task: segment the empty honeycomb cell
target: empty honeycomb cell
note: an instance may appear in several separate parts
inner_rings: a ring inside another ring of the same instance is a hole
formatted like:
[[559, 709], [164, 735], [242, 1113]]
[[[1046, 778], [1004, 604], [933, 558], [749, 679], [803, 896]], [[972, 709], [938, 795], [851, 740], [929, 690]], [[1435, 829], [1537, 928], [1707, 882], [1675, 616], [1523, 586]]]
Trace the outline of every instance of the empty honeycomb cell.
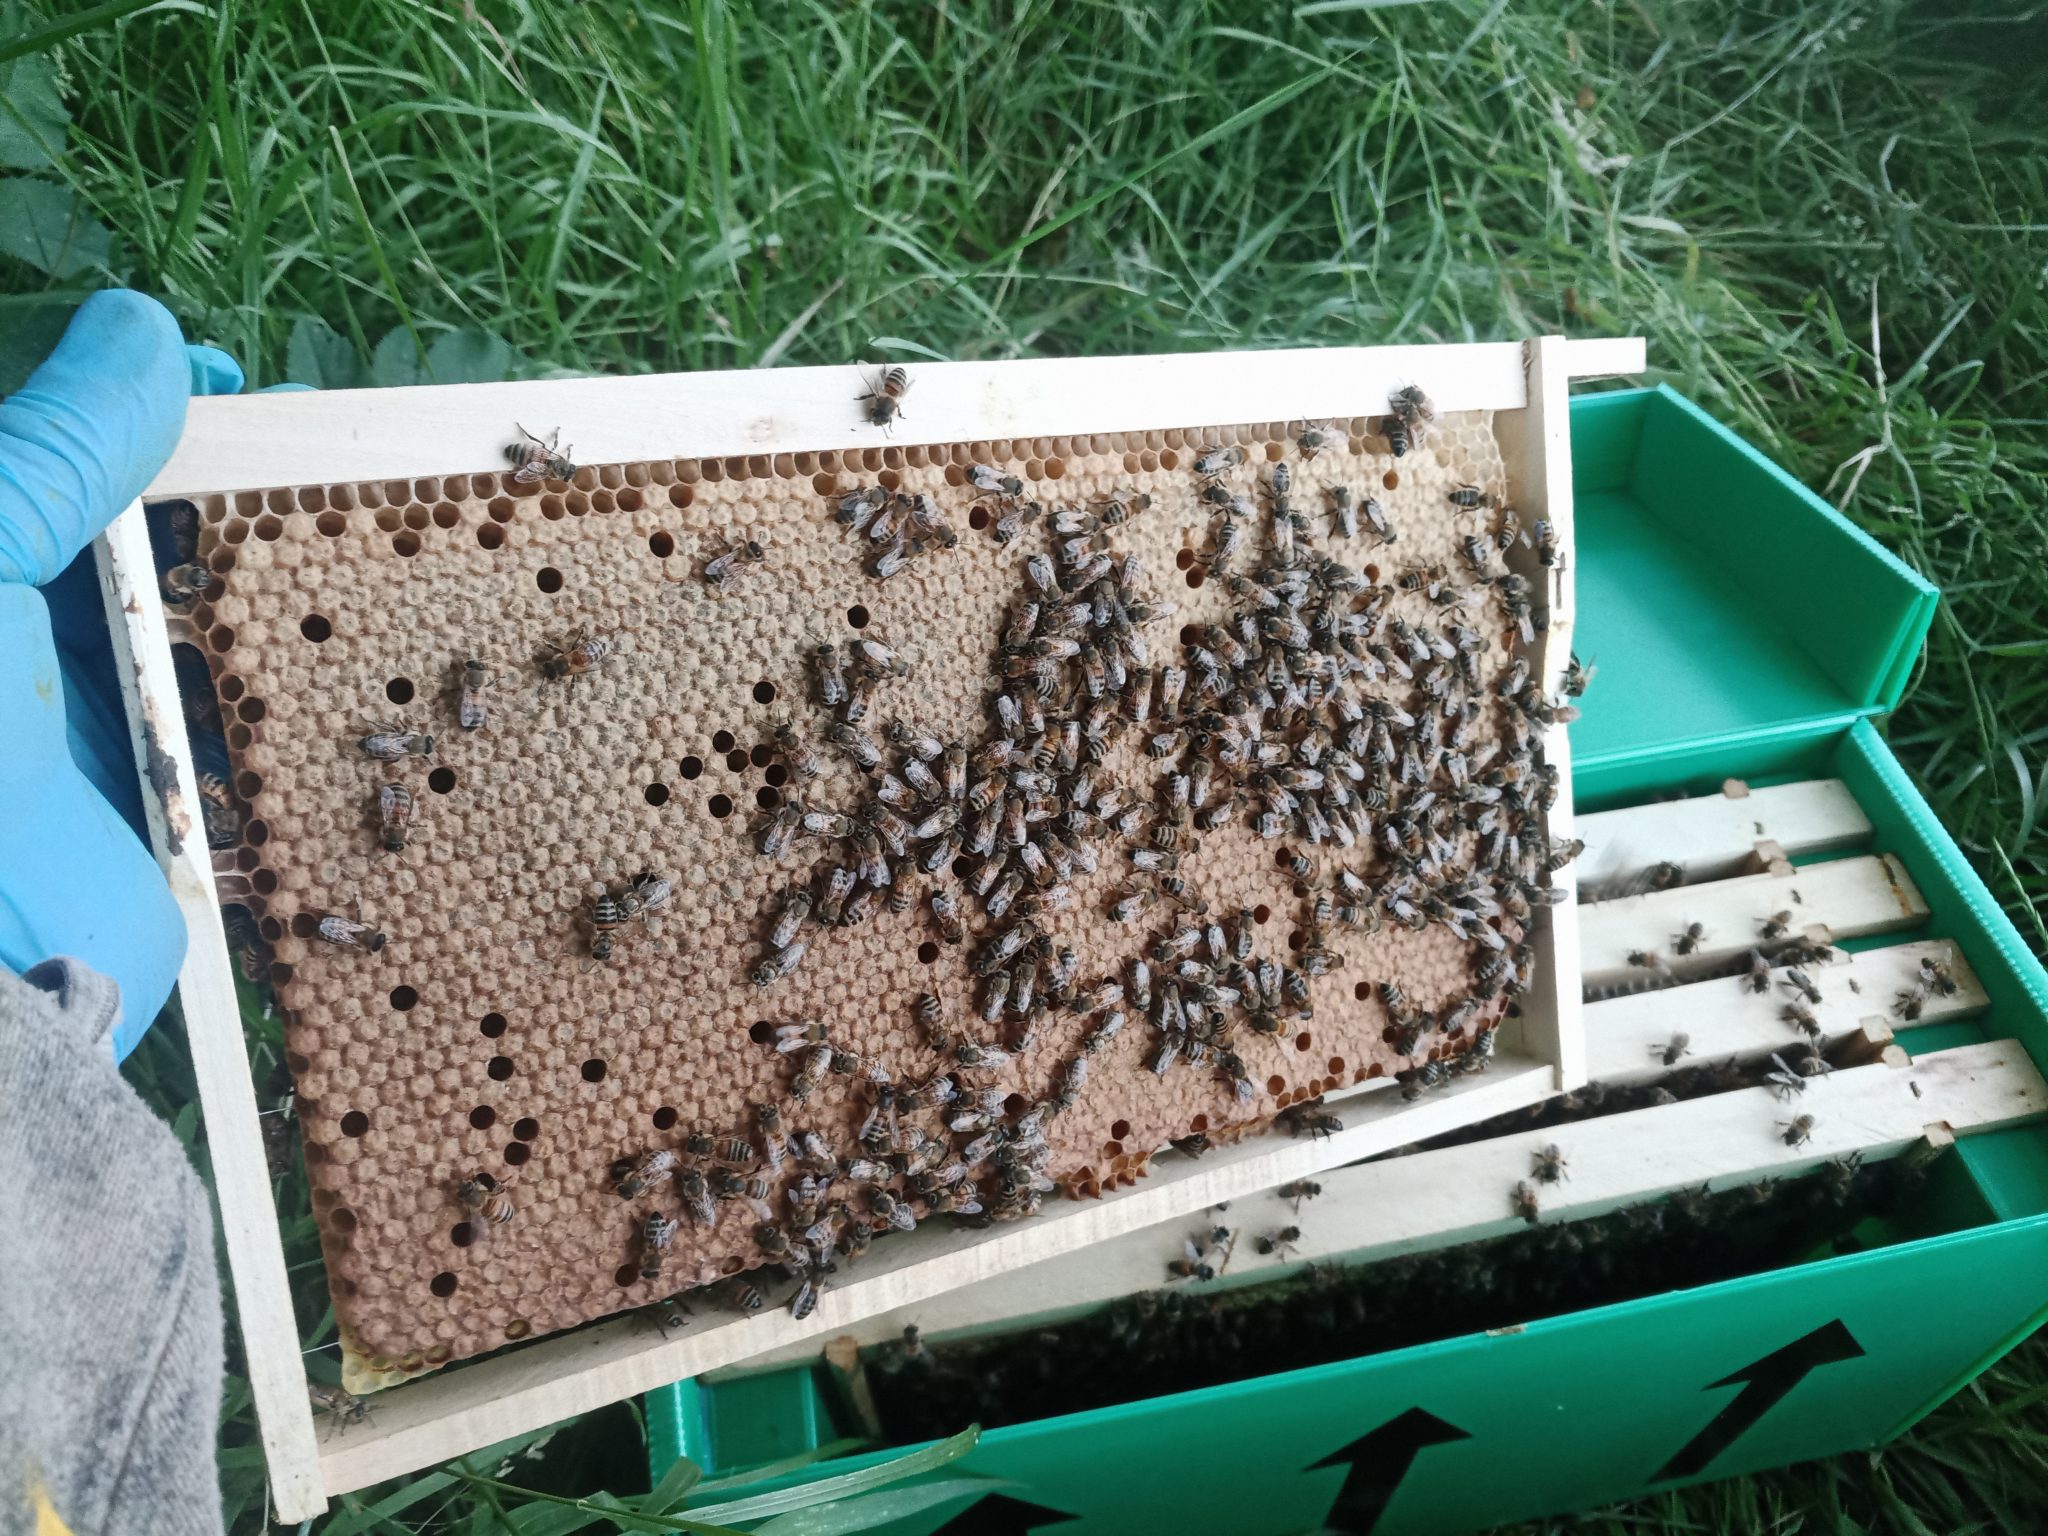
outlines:
[[497, 1038], [503, 1036], [508, 1026], [506, 1018], [501, 1013], [491, 1012], [484, 1015], [479, 1024], [479, 1030], [486, 1038]]
[[261, 698], [246, 697], [236, 705], [236, 714], [243, 721], [251, 724], [261, 721], [267, 713], [267, 707]]
[[267, 823], [259, 819], [251, 819], [245, 823], [243, 830], [243, 839], [251, 849], [261, 848], [269, 839], [269, 829]]
[[530, 1143], [539, 1136], [539, 1121], [532, 1117], [523, 1117], [514, 1124], [514, 1135], [517, 1140]]
[[675, 553], [675, 543], [672, 535], [663, 530], [657, 530], [649, 535], [648, 542], [650, 551], [659, 558], [666, 560]]
[[491, 1058], [487, 1064], [487, 1075], [495, 1081], [508, 1081], [514, 1074], [514, 1063], [510, 1057], [499, 1055]]
[[362, 1137], [368, 1130], [371, 1124], [368, 1115], [360, 1110], [350, 1110], [343, 1115], [340, 1122], [340, 1128], [343, 1134], [350, 1137]]
[[236, 631], [228, 625], [215, 625], [208, 634], [208, 643], [215, 652], [224, 653], [233, 648], [236, 641]]
[[455, 788], [457, 783], [457, 774], [453, 768], [443, 765], [430, 771], [428, 775], [428, 785], [431, 791], [438, 794], [447, 794]]
[[1389, 469], [1382, 475], [1382, 485], [1384, 489], [1390, 492], [1397, 490], [1402, 482], [1399, 472], [1393, 469]]
[[525, 1141], [515, 1139], [504, 1147], [502, 1155], [508, 1165], [518, 1167], [527, 1163], [532, 1155], [530, 1145]]
[[452, 1296], [456, 1293], [458, 1283], [456, 1275], [451, 1272], [443, 1271], [435, 1275], [430, 1282], [429, 1287], [433, 1295], [444, 1298]]
[[727, 753], [726, 760], [729, 771], [741, 774], [745, 773], [751, 766], [751, 756], [745, 751], [737, 749]]
[[1209, 1128], [1209, 1123], [1207, 1115], [1198, 1113], [1189, 1122], [1189, 1132], [1196, 1134], [1205, 1133]]
[[561, 591], [564, 584], [564, 578], [560, 570], [551, 566], [541, 567], [535, 576], [535, 582], [540, 591], [551, 594]]
[[329, 620], [322, 615], [315, 613], [306, 615], [301, 621], [300, 628], [303, 637], [315, 643], [322, 643], [332, 636], [332, 626]]
[[1276, 1074], [1268, 1078], [1266, 1087], [1269, 1095], [1278, 1096], [1284, 1093], [1286, 1086], [1285, 1078]]
[[390, 1005], [393, 1009], [403, 1012], [414, 1008], [419, 1000], [417, 991], [410, 986], [401, 984], [390, 991], [389, 998]]
[[592, 1058], [583, 1062], [580, 1068], [580, 1075], [585, 1082], [595, 1084], [603, 1081], [607, 1074], [607, 1063], [601, 1058]]
[[488, 1130], [495, 1124], [496, 1110], [488, 1105], [479, 1105], [471, 1110], [468, 1117], [470, 1125], [477, 1130]]
[[497, 550], [504, 545], [506, 537], [503, 527], [496, 523], [486, 522], [477, 527], [476, 538], [479, 546], [487, 550]]
[[430, 508], [416, 503], [407, 506], [403, 511], [402, 518], [405, 528], [414, 531], [422, 531], [429, 525], [431, 518]]
[[643, 794], [648, 805], [658, 808], [666, 804], [669, 798], [669, 791], [666, 785], [659, 782], [646, 784]]
[[686, 780], [693, 780], [700, 776], [703, 770], [702, 760], [694, 756], [686, 756], [679, 761], [678, 768], [679, 775]]

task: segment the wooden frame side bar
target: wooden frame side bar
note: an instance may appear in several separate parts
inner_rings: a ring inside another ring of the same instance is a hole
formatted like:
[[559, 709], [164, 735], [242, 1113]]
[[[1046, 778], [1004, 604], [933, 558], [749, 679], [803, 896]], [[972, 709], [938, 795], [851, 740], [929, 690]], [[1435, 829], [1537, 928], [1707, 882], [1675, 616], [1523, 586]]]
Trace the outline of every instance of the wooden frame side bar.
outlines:
[[[120, 514], [93, 548], [142, 785], [153, 849], [187, 926], [188, 946], [177, 984], [202, 1108], [246, 1364], [278, 1521], [297, 1524], [324, 1512], [326, 1503], [307, 1382], [229, 954], [202, 823], [191, 755], [144, 512], [139, 501]], [[160, 794], [151, 787], [167, 770], [174, 778]]]

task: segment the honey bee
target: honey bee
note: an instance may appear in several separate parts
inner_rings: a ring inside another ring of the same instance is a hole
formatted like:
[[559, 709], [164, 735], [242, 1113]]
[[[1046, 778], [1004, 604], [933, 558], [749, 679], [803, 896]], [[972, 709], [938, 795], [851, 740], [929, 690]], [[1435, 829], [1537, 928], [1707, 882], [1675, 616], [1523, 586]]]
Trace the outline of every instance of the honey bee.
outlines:
[[[758, 845], [761, 855], [770, 858], [779, 858], [788, 851], [805, 820], [805, 812], [801, 803], [793, 798], [786, 801], [775, 811], [762, 831]], [[786, 914], [791, 906], [786, 897], [782, 910]]]
[[1389, 405], [1394, 418], [1404, 427], [1409, 441], [1418, 445], [1434, 427], [1437, 417], [1436, 407], [1429, 397], [1417, 386], [1410, 384], [1396, 390], [1389, 396]]
[[1208, 1260], [1206, 1250], [1192, 1239], [1185, 1239], [1182, 1257], [1169, 1261], [1167, 1268], [1170, 1279], [1215, 1280], [1218, 1270]]
[[463, 1208], [487, 1226], [505, 1225], [513, 1219], [515, 1208], [507, 1187], [489, 1179], [485, 1174], [461, 1181], [456, 1190], [456, 1198]]
[[1918, 970], [1921, 983], [1944, 996], [1953, 997], [1960, 991], [1960, 984], [1954, 974], [1949, 961], [1931, 956], [1925, 956], [1920, 959]]
[[886, 365], [881, 368], [877, 381], [870, 383], [863, 374], [863, 382], [868, 385], [867, 392], [856, 398], [866, 406], [865, 417], [870, 424], [886, 428], [901, 417], [901, 402], [912, 386], [912, 380], [907, 370], [900, 365]]
[[726, 1300], [735, 1310], [750, 1315], [760, 1312], [765, 1302], [757, 1288], [743, 1276], [733, 1276], [726, 1284]]
[[1690, 1036], [1687, 1032], [1679, 1031], [1673, 1033], [1663, 1045], [1650, 1047], [1650, 1055], [1660, 1061], [1662, 1065], [1669, 1066], [1675, 1065], [1680, 1058], [1690, 1054]]
[[513, 468], [512, 480], [516, 484], [532, 484], [548, 479], [568, 482], [577, 472], [577, 467], [569, 457], [570, 449], [559, 448], [560, 428], [555, 429], [545, 441], [515, 423], [521, 439], [507, 447], [506, 455]]
[[623, 1200], [635, 1199], [646, 1193], [657, 1183], [672, 1176], [676, 1168], [677, 1158], [675, 1152], [669, 1149], [657, 1149], [645, 1154], [627, 1166], [615, 1185], [615, 1193]]
[[1896, 992], [1892, 1013], [1905, 1022], [1915, 1022], [1921, 1018], [1928, 993], [1926, 986], [1916, 982], [1912, 987]]
[[616, 905], [626, 921], [638, 920], [645, 924], [649, 915], [667, 904], [673, 893], [673, 882], [650, 871], [643, 871], [632, 880], [625, 890], [616, 900]]
[[1298, 1212], [1303, 1201], [1317, 1197], [1323, 1192], [1323, 1188], [1319, 1182], [1307, 1179], [1302, 1179], [1280, 1186], [1275, 1192], [1278, 1198], [1292, 1200], [1294, 1211]]
[[320, 1383], [310, 1383], [308, 1389], [309, 1399], [315, 1409], [328, 1415], [330, 1422], [329, 1434], [344, 1433], [348, 1427], [368, 1421], [370, 1416], [369, 1404], [340, 1386]]
[[1230, 445], [1215, 447], [1206, 447], [1199, 453], [1193, 464], [1194, 473], [1203, 478], [1213, 480], [1219, 478], [1233, 468], [1244, 463], [1247, 457], [1246, 451], [1242, 446]]
[[1810, 1114], [1802, 1114], [1787, 1122], [1778, 1122], [1784, 1144], [1790, 1147], [1797, 1147], [1808, 1143], [1817, 1124], [1817, 1118]]
[[1531, 1225], [1538, 1224], [1540, 1213], [1540, 1204], [1538, 1192], [1534, 1184], [1524, 1179], [1516, 1184], [1511, 1196], [1511, 1203], [1514, 1214]]
[[627, 916], [617, 899], [607, 891], [589, 898], [587, 916], [591, 931], [590, 954], [593, 964], [599, 964], [609, 960], [614, 951], [616, 930], [627, 921]]
[[725, 544], [721, 552], [706, 561], [702, 573], [703, 584], [713, 592], [724, 592], [736, 576], [740, 565], [760, 563], [765, 559], [765, 551], [758, 541], [749, 539]]
[[968, 481], [974, 488], [987, 494], [1017, 497], [1023, 494], [1023, 482], [1017, 477], [1004, 475], [989, 466], [978, 463], [971, 463], [967, 471]]
[[463, 664], [458, 706], [458, 723], [463, 730], [472, 731], [483, 728], [487, 723], [487, 707], [484, 695], [494, 684], [494, 680], [480, 660], [472, 658]]
[[662, 1272], [663, 1255], [672, 1243], [679, 1225], [676, 1219], [657, 1213], [648, 1214], [643, 1220], [640, 1231], [641, 1256], [639, 1266], [640, 1278], [650, 1281], [659, 1278]]
[[232, 848], [239, 842], [243, 823], [240, 811], [236, 807], [229, 787], [221, 775], [201, 772], [198, 776], [196, 785], [200, 798], [208, 848], [221, 849]]
[[409, 755], [425, 757], [433, 754], [435, 742], [431, 735], [411, 730], [401, 723], [376, 728], [360, 739], [360, 748], [366, 756], [379, 761], [389, 762], [398, 761]]
[[771, 1174], [779, 1173], [785, 1160], [785, 1149], [780, 1134], [781, 1124], [779, 1111], [773, 1104], [758, 1103], [753, 1106], [760, 1143], [761, 1156]]
[[407, 844], [415, 806], [411, 792], [402, 784], [388, 783], [380, 788], [376, 801], [381, 845], [386, 852], [401, 852]]
[[615, 649], [614, 637], [604, 633], [592, 634], [581, 629], [571, 636], [566, 647], [551, 641], [546, 643], [539, 664], [543, 678], [552, 681], [577, 678], [597, 670]]
[[1571, 698], [1583, 697], [1597, 669], [1581, 662], [1575, 652], [1570, 655], [1569, 662], [1561, 683], [1562, 693]]
[[873, 1217], [882, 1224], [904, 1232], [913, 1231], [916, 1226], [916, 1216], [907, 1204], [882, 1189], [873, 1189], [868, 1192], [868, 1206]]
[[934, 921], [944, 942], [949, 945], [958, 945], [964, 941], [965, 931], [957, 897], [951, 889], [934, 886], [929, 895], [929, 903]]
[[1485, 492], [1477, 486], [1466, 484], [1455, 488], [1446, 495], [1450, 504], [1461, 509], [1476, 509], [1485, 504], [1486, 499]]
[[1784, 909], [1761, 921], [1759, 927], [1762, 938], [1768, 941], [1776, 941], [1789, 935], [1794, 918], [1793, 912], [1789, 909]]
[[1701, 948], [1705, 938], [1704, 925], [1698, 922], [1691, 922], [1680, 933], [1673, 935], [1673, 947], [1676, 954], [1683, 956], [1692, 954]]
[[818, 777], [822, 765], [814, 749], [796, 733], [790, 721], [785, 719], [775, 723], [774, 736], [777, 746], [791, 774], [800, 782], [808, 782]]
[[355, 904], [355, 915], [353, 919], [330, 913], [319, 916], [314, 931], [316, 936], [328, 943], [339, 947], [358, 948], [373, 953], [380, 951], [386, 944], [386, 935], [361, 920], [360, 902]]
[[1559, 562], [1560, 557], [1555, 538], [1555, 531], [1552, 524], [1547, 520], [1539, 518], [1532, 525], [1536, 556], [1540, 564], [1546, 567], [1555, 567]]
[[1297, 437], [1297, 448], [1304, 460], [1311, 460], [1321, 451], [1336, 441], [1336, 435], [1329, 423], [1317, 424], [1305, 424]]
[[725, 1137], [714, 1142], [712, 1153], [714, 1161], [733, 1167], [741, 1167], [753, 1162], [756, 1155], [755, 1144], [743, 1137]]
[[1802, 999], [1795, 999], [1784, 1007], [1782, 1014], [1784, 1020], [1802, 1032], [1809, 1040], [1818, 1043], [1825, 1035], [1817, 1017]]
[[675, 1174], [675, 1181], [685, 1209], [698, 1224], [708, 1228], [716, 1225], [717, 1215], [705, 1176], [699, 1169], [686, 1168]]
[[1748, 991], [1755, 994], [1766, 993], [1770, 984], [1770, 961], [1758, 950], [1752, 949], [1747, 956], [1747, 970], [1744, 976], [1744, 983]]
[[1284, 1260], [1293, 1255], [1302, 1236], [1301, 1228], [1291, 1225], [1257, 1237], [1254, 1242], [1255, 1250], [1262, 1256], [1271, 1256]]
[[160, 578], [162, 596], [167, 604], [180, 607], [193, 603], [203, 595], [214, 579], [214, 574], [204, 565], [193, 561], [171, 566]]
[[1533, 1154], [1533, 1175], [1541, 1183], [1555, 1183], [1569, 1177], [1565, 1172], [1568, 1161], [1560, 1147], [1553, 1142], [1537, 1148]]
[[1789, 1099], [1804, 1092], [1806, 1086], [1804, 1076], [1785, 1061], [1780, 1054], [1773, 1052], [1771, 1058], [1775, 1069], [1765, 1074], [1766, 1081], [1781, 1100]]
[[1803, 970], [1795, 967], [1788, 969], [1780, 985], [1803, 996], [1808, 1002], [1817, 1005], [1823, 1000], [1821, 991]]

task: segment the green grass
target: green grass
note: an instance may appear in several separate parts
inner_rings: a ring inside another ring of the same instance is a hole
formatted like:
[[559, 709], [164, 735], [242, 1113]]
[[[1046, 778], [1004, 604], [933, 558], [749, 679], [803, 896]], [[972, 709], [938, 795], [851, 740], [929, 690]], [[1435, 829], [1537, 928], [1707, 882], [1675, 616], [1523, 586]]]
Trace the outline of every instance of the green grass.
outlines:
[[[750, 13], [718, 3], [347, 4], [223, 0], [102, 22], [0, 71], [0, 160], [49, 186], [0, 185], [28, 238], [0, 230], [0, 363], [34, 355], [59, 318], [49, 301], [110, 280], [149, 288], [266, 382], [292, 374], [320, 382], [959, 357], [1644, 332], [1655, 370], [1812, 483], [1942, 587], [1947, 597], [1893, 743], [2030, 943], [2048, 948], [2048, 296], [2048, 44], [2041, 21], [1843, 3], [1239, 4], [856, 4], [790, 0]], [[2048, 1353], [2034, 1345], [1887, 1451], [1705, 1488], [1586, 1522], [1599, 1530], [2013, 1530], [2048, 1525]], [[561, 1436], [512, 1478], [565, 1494], [638, 1486], [605, 1444], [621, 1417]], [[467, 1484], [440, 1491], [377, 1529], [507, 1529]], [[245, 1413], [235, 1414], [227, 1479], [244, 1529], [261, 1515]], [[138, 1073], [175, 1106], [175, 1043], [160, 1031]], [[321, 1310], [313, 1249], [295, 1232], [311, 1325]], [[63, 19], [36, 7], [12, 19], [21, 32]]]

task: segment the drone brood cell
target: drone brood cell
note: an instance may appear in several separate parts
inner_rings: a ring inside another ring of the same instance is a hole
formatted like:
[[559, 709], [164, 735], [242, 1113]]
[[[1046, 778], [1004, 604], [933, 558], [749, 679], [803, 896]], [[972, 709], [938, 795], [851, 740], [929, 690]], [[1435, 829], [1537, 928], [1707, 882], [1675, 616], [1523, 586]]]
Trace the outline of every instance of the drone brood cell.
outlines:
[[[973, 938], [991, 931], [980, 902], [962, 897], [968, 943], [945, 944], [925, 902], [874, 906], [858, 928], [804, 927], [805, 961], [768, 989], [749, 980], [784, 892], [811, 871], [817, 843], [763, 859], [757, 832], [786, 799], [845, 813], [871, 780], [826, 739], [805, 656], [818, 641], [883, 640], [910, 668], [876, 689], [872, 737], [899, 716], [943, 741], [984, 741], [1000, 633], [1029, 557], [1058, 537], [1041, 517], [1005, 543], [973, 519], [969, 465], [987, 465], [1050, 507], [1150, 496], [1106, 537], [1144, 562], [1153, 598], [1178, 610], [1146, 631], [1157, 660], [1240, 606], [1211, 560], [1213, 519], [1192, 463], [1211, 444], [1245, 450], [1220, 481], [1256, 501], [1261, 474], [1284, 462], [1315, 544], [1395, 592], [1392, 611], [1429, 622], [1428, 594], [1394, 587], [1402, 571], [1461, 565], [1474, 517], [1446, 501], [1454, 487], [1504, 481], [1488, 419], [1449, 416], [1397, 465], [1364, 417], [1335, 423], [1311, 460], [1298, 452], [1299, 424], [580, 468], [568, 483], [516, 484], [509, 473], [214, 497], [205, 505], [200, 553], [223, 587], [198, 616], [222, 696], [261, 703], [229, 726], [236, 785], [267, 874], [311, 1177], [338, 1311], [351, 1345], [378, 1368], [414, 1369], [585, 1320], [759, 1264], [755, 1214], [733, 1199], [710, 1227], [685, 1219], [656, 1283], [641, 1279], [638, 1242], [650, 1201], [620, 1199], [610, 1165], [698, 1131], [719, 1138], [752, 1133], [747, 1103], [783, 1102], [785, 1118], [849, 1152], [869, 1106], [853, 1076], [828, 1075], [799, 1108], [786, 1102], [797, 1061], [769, 1045], [776, 1023], [819, 1018], [835, 1043], [910, 1083], [951, 1067], [916, 1021], [915, 999], [935, 994], [956, 1027], [979, 1024]], [[1137, 1179], [1154, 1149], [1191, 1134], [1226, 1135], [1304, 1099], [1404, 1069], [1376, 983], [1394, 978], [1417, 1007], [1444, 1009], [1469, 992], [1474, 949], [1437, 923], [1415, 933], [1388, 921], [1378, 932], [1332, 928], [1333, 973], [1313, 983], [1314, 1020], [1233, 1040], [1253, 1092], [1247, 1106], [1213, 1070], [1147, 1071], [1158, 1034], [1138, 1019], [1102, 1045], [1073, 1108], [1048, 1123], [1049, 1172], [1080, 1194]], [[1179, 873], [1219, 917], [1255, 911], [1258, 953], [1294, 965], [1312, 926], [1294, 838], [1265, 841], [1242, 816], [1184, 855]], [[1130, 866], [1116, 844], [1074, 885], [1074, 908], [1039, 919], [1052, 944], [1074, 949], [1082, 986], [1111, 975], [1169, 924], [1163, 915], [1122, 928], [1103, 918]], [[834, 520], [839, 495], [872, 484], [933, 498], [959, 536], [876, 581], [868, 541]], [[1098, 1020], [1055, 1010], [1026, 1057], [975, 1081], [1036, 1101]], [[618, 926], [608, 958], [591, 955], [592, 902], [654, 869], [675, 885], [662, 910]], [[517, 1219], [461, 1242], [456, 1186], [479, 1170], [516, 1183]], [[427, 762], [369, 763], [353, 743], [399, 711], [438, 740], [432, 785]], [[291, 920], [356, 902], [389, 942], [373, 956], [310, 941]], [[1379, 499], [1399, 541], [1324, 535], [1325, 490], [1342, 484]], [[386, 852], [370, 808], [389, 781], [408, 784], [416, 807], [404, 847]], [[1511, 667], [1518, 637], [1494, 621], [1474, 665], [1483, 697]], [[480, 662], [492, 682], [485, 725], [457, 728], [467, 662]], [[703, 563], [741, 539], [763, 551], [721, 588], [695, 579]], [[1103, 767], [1145, 795], [1155, 782], [1133, 731]], [[776, 726], [785, 719], [815, 748], [814, 776], [794, 781]], [[612, 648], [586, 668], [548, 665], [597, 635]], [[1478, 737], [1500, 732], [1502, 710], [1487, 704]], [[1306, 849], [1315, 884], [1338, 861]]]

